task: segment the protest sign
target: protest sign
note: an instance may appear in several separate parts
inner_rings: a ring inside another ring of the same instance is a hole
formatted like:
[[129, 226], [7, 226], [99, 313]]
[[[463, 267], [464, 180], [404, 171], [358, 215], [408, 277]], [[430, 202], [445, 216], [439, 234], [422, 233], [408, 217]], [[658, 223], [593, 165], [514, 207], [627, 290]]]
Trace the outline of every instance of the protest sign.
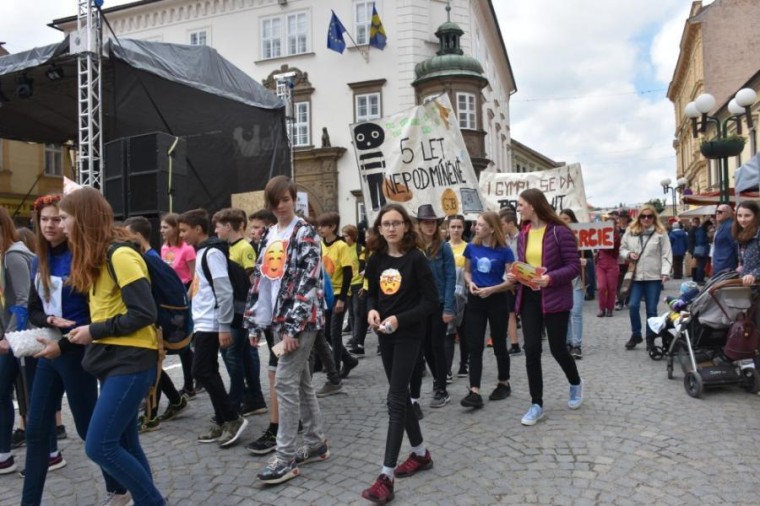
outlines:
[[509, 206], [516, 207], [519, 194], [526, 189], [533, 188], [541, 190], [546, 196], [549, 202], [558, 212], [562, 209], [568, 208], [574, 211], [580, 222], [588, 221], [588, 212], [582, 173], [580, 164], [571, 164], [554, 169], [525, 173], [505, 173], [483, 172], [480, 176], [480, 188], [489, 209], [496, 210]]
[[615, 223], [611, 221], [604, 222], [582, 223], [574, 223], [570, 225], [571, 230], [575, 233], [578, 243], [579, 250], [606, 249], [614, 249], [614, 245]]
[[473, 221], [483, 209], [483, 201], [476, 176], [453, 110], [447, 95], [443, 94], [427, 103], [395, 115], [350, 126], [366, 209], [370, 223], [383, 205], [393, 202], [402, 204], [413, 217], [421, 204], [431, 204], [439, 217], [461, 214]]

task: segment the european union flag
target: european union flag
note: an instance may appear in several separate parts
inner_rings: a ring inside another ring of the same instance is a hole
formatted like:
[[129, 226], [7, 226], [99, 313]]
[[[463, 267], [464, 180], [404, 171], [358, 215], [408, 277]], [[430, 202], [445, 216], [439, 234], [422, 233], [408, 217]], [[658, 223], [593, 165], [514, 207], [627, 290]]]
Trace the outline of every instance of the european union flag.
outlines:
[[346, 47], [346, 44], [343, 38], [343, 34], [347, 30], [333, 11], [332, 16], [328, 30], [327, 39], [327, 47], [342, 54]]
[[383, 50], [386, 45], [387, 37], [382, 23], [374, 5], [373, 6], [372, 16], [371, 20], [370, 33], [369, 45], [377, 48]]

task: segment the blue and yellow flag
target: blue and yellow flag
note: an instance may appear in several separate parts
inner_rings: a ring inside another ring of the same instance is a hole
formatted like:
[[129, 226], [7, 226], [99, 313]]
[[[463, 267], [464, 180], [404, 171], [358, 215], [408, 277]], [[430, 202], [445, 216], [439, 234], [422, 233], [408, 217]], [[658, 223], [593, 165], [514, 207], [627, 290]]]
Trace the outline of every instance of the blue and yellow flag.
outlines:
[[327, 39], [327, 47], [342, 54], [346, 47], [346, 44], [343, 38], [343, 34], [347, 30], [333, 11], [332, 16], [328, 30]]
[[370, 32], [369, 45], [377, 48], [383, 50], [387, 42], [387, 37], [382, 23], [374, 5], [373, 8], [371, 21]]

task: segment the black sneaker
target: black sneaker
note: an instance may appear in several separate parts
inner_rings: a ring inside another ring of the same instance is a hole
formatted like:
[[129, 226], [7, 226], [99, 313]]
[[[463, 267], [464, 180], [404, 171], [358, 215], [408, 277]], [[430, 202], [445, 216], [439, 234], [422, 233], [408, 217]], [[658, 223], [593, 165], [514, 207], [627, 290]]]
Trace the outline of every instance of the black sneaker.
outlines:
[[358, 366], [358, 360], [354, 358], [352, 362], [344, 362], [342, 369], [340, 374], [343, 379], [347, 378], [351, 370]]
[[418, 421], [421, 421], [424, 417], [424, 415], [421, 409], [419, 402], [412, 402], [412, 407], [415, 415]]
[[479, 409], [483, 407], [483, 400], [481, 395], [470, 390], [466, 397], [462, 399], [460, 403], [463, 407], [467, 407]]
[[327, 460], [330, 456], [330, 453], [326, 442], [319, 445], [320, 446], [309, 448], [306, 444], [297, 450], [296, 455], [296, 464], [301, 465], [313, 462], [318, 462]]
[[453, 376], [451, 372], [448, 372], [446, 376], [446, 384], [448, 385], [453, 383]]
[[183, 387], [179, 392], [180, 395], [185, 396], [188, 400], [192, 400], [196, 397], [197, 393], [195, 389], [187, 387]]
[[573, 347], [570, 351], [571, 356], [575, 359], [577, 360], [581, 360], [583, 356], [581, 347]]
[[459, 372], [458, 370], [457, 376], [460, 378], [464, 378], [468, 377], [468, 369], [467, 365], [460, 365]]
[[509, 354], [512, 355], [519, 355], [522, 353], [522, 349], [520, 348], [519, 344], [512, 344], [509, 350]]
[[11, 440], [11, 448], [19, 448], [25, 445], [25, 430], [18, 428], [13, 432]]
[[431, 400], [430, 407], [433, 408], [440, 408], [444, 406], [450, 402], [450, 398], [446, 391], [441, 390], [437, 390], [434, 395], [433, 399]]
[[67, 435], [66, 428], [64, 425], [60, 425], [56, 427], [56, 435], [58, 440], [62, 440], [67, 439]]
[[246, 446], [246, 449], [251, 453], [257, 455], [264, 455], [275, 451], [277, 443], [276, 442], [276, 434], [267, 429], [261, 437]]
[[496, 387], [493, 391], [489, 396], [489, 400], [494, 401], [503, 400], [510, 396], [511, 392], [511, 387], [509, 384], [505, 385], [499, 382]]
[[256, 415], [266, 414], [268, 411], [266, 404], [262, 404], [248, 400], [247, 399], [243, 401], [241, 409], [241, 414], [245, 417]]
[[359, 345], [355, 345], [350, 348], [349, 349], [349, 353], [353, 355], [357, 358], [363, 358], [365, 355], [365, 351], [363, 346]]
[[631, 350], [635, 348], [635, 346], [643, 341], [642, 337], [640, 335], [636, 335], [634, 334], [625, 345], [626, 350]]

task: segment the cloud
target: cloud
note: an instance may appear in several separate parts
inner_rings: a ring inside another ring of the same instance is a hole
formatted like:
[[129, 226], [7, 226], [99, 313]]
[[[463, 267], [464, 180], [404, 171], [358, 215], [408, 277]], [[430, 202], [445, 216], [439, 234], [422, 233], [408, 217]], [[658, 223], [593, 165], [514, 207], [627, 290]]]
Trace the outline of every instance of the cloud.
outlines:
[[665, 93], [678, 53], [680, 30], [688, 13], [682, 0], [642, 0], [638, 2], [611, 2], [607, 0], [576, 0], [572, 2], [507, 0], [494, 3], [519, 90], [511, 99], [511, 132], [514, 137], [553, 159], [582, 163], [587, 194], [591, 203], [600, 206], [616, 205], [621, 202], [632, 204], [663, 196], [659, 181], [666, 177], [675, 178], [676, 162], [672, 142], [674, 130], [674, 111]]

